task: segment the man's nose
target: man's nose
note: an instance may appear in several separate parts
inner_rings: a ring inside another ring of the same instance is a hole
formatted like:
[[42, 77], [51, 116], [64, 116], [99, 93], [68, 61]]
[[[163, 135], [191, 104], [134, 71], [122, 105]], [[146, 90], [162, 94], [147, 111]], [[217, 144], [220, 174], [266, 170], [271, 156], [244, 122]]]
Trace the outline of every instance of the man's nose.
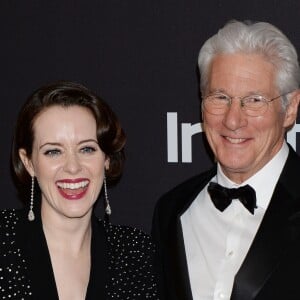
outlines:
[[233, 131], [245, 126], [247, 123], [247, 117], [244, 112], [242, 108], [240, 99], [232, 99], [231, 103], [228, 106], [227, 110], [224, 115], [223, 122], [224, 126]]

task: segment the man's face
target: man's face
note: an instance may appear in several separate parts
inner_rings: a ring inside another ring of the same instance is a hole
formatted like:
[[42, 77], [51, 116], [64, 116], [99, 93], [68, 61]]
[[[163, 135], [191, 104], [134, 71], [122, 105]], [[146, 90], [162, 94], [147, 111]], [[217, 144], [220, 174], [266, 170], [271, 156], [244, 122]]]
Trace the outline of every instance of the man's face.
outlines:
[[[294, 97], [288, 108], [284, 111], [281, 104], [281, 97], [269, 103], [267, 111], [263, 114], [257, 117], [247, 116], [242, 109], [238, 98], [234, 98], [231, 104], [223, 115], [216, 115], [209, 113], [203, 109], [203, 125], [209, 143], [214, 153], [217, 160], [220, 164], [224, 173], [234, 182], [241, 183], [253, 175], [272, 159], [275, 154], [279, 151], [283, 143], [286, 128], [293, 124], [295, 120], [297, 112], [298, 100]], [[221, 92], [233, 97], [243, 97], [255, 94], [258, 94], [270, 99], [281, 95], [276, 87], [276, 71], [274, 65], [266, 61], [261, 55], [251, 54], [227, 54], [217, 56], [212, 62], [207, 89], [204, 96], [213, 92]]]

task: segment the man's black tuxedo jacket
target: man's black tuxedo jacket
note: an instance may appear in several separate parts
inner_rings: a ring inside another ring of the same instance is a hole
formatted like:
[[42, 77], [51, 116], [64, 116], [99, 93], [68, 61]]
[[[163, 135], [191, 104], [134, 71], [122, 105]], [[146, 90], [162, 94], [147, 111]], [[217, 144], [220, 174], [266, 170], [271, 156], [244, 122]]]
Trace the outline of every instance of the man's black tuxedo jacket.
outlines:
[[[275, 188], [272, 198], [255, 238], [243, 263], [235, 277], [231, 300], [283, 300], [300, 299], [300, 157], [290, 148], [289, 156]], [[157, 204], [154, 215], [152, 233], [158, 248], [157, 264], [161, 275], [161, 288], [166, 300], [192, 300], [192, 295], [189, 280], [180, 217], [190, 205], [199, 193], [216, 173], [216, 166], [212, 170], [192, 178], [164, 195]]]

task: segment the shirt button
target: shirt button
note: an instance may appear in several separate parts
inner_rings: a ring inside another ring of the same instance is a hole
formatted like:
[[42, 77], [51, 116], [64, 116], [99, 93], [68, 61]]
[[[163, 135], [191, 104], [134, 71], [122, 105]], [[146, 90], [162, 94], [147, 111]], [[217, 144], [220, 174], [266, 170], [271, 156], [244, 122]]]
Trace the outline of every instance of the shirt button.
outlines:
[[228, 253], [228, 257], [232, 257], [234, 255], [234, 251], [229, 251]]
[[221, 299], [225, 299], [226, 297], [224, 293], [220, 292], [219, 295], [220, 300]]

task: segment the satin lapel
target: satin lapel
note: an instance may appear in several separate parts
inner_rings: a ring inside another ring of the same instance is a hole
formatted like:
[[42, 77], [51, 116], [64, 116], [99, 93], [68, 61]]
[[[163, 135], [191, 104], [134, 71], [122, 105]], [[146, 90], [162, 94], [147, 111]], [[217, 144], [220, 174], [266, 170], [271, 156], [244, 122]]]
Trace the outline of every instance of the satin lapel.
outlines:
[[273, 194], [271, 201], [252, 245], [242, 265], [235, 278], [231, 300], [245, 300], [254, 299], [269, 278], [279, 262], [282, 254], [291, 241], [290, 226], [289, 227], [291, 218], [299, 208], [299, 193], [299, 184], [296, 179], [299, 168], [299, 158], [294, 157], [294, 152], [290, 155], [288, 160]]
[[210, 179], [216, 172], [216, 167], [200, 177], [198, 177], [186, 184], [183, 189], [176, 190], [175, 196], [169, 198], [170, 201], [174, 201], [178, 204], [169, 221], [166, 239], [166, 249], [163, 250], [166, 254], [164, 259], [166, 268], [167, 278], [167, 284], [169, 287], [168, 300], [193, 300], [192, 295], [189, 278], [183, 235], [180, 218], [181, 216], [195, 199], [198, 194], [204, 187]]
[[179, 299], [192, 300], [192, 296], [190, 286], [186, 258], [184, 246], [183, 236], [181, 227], [180, 218], [178, 217], [175, 222], [171, 227], [173, 229], [169, 236], [168, 246], [169, 260], [169, 264], [167, 267], [169, 274], [169, 278], [172, 283], [176, 296], [171, 299], [181, 300]]
[[87, 290], [87, 294], [85, 300], [91, 300], [96, 298], [99, 299], [106, 299], [106, 285], [108, 285], [110, 273], [108, 269], [108, 256], [109, 258], [108, 249], [108, 245], [106, 233], [102, 222], [100, 222], [93, 214], [92, 219], [92, 230], [91, 253], [91, 268], [89, 282]]
[[156, 265], [160, 278], [159, 283], [161, 292], [164, 300], [192, 300], [192, 298], [187, 265], [184, 244], [183, 235], [181, 227], [180, 217], [190, 205], [209, 180], [216, 174], [216, 166], [210, 171], [192, 178], [178, 186], [161, 197], [156, 206], [153, 217], [152, 235], [153, 239], [157, 246]]
[[[42, 299], [48, 300], [53, 300], [58, 299], [58, 295], [53, 271], [51, 263], [50, 255], [48, 249], [47, 244], [42, 227], [41, 219], [40, 214], [36, 213], [36, 219], [31, 222], [27, 220], [27, 210], [22, 212], [23, 216], [21, 223], [20, 234], [22, 239], [21, 244], [23, 245], [25, 253], [29, 263], [28, 270], [30, 278], [32, 281], [33, 295], [33, 299], [39, 300]], [[37, 207], [35, 211], [39, 211], [39, 207]]]

